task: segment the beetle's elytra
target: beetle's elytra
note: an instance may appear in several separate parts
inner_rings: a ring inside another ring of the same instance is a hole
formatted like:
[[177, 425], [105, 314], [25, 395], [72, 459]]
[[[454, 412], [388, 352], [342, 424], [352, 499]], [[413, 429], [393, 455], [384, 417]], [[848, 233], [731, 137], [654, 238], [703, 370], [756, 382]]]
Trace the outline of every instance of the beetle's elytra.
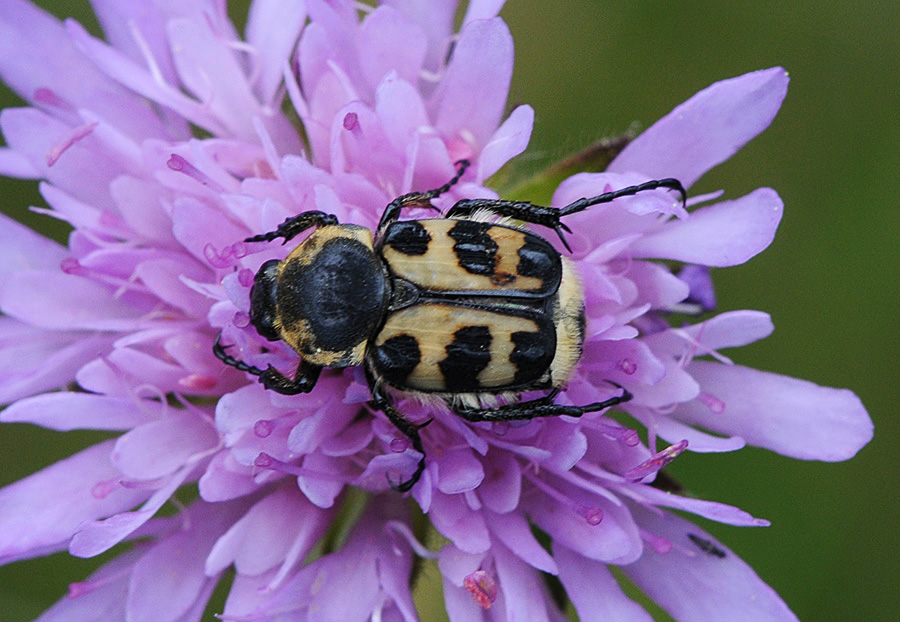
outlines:
[[[459, 200], [442, 218], [398, 221], [403, 208], [432, 207], [430, 200], [448, 191], [463, 175], [469, 162], [460, 161], [456, 175], [442, 188], [400, 196], [387, 206], [375, 232], [357, 225], [340, 224], [334, 215], [310, 210], [288, 219], [274, 231], [248, 238], [246, 242], [288, 240], [313, 227], [314, 231], [282, 261], [270, 260], [259, 268], [251, 292], [251, 322], [263, 338], [284, 341], [300, 355], [300, 364], [292, 379], [272, 367], [260, 369], [229, 355], [217, 337], [213, 352], [224, 363], [255, 375], [266, 388], [288, 395], [312, 391], [323, 367], [340, 368], [363, 365], [373, 398], [371, 405], [385, 414], [422, 455], [413, 475], [392, 487], [406, 492], [419, 480], [426, 464], [418, 425], [411, 423], [395, 408], [393, 397], [412, 394], [442, 400], [451, 411], [469, 421], [517, 420], [598, 411], [631, 399], [627, 390], [607, 400], [581, 406], [557, 405], [553, 399], [569, 378], [580, 357], [584, 338], [584, 295], [572, 262], [539, 235], [512, 225], [487, 221], [496, 216], [553, 228], [565, 244], [563, 217], [592, 206], [659, 187], [679, 191], [683, 203], [687, 194], [679, 181], [668, 177], [579, 200], [558, 209], [524, 202], [486, 199]], [[521, 392], [546, 389], [545, 397], [520, 402]]]

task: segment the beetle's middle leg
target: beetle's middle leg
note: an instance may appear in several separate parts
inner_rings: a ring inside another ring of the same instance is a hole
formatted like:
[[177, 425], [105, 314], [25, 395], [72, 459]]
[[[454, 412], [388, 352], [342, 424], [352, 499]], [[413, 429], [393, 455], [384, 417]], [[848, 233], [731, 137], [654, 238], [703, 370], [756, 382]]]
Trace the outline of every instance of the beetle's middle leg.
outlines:
[[419, 480], [425, 468], [425, 453], [418, 430], [429, 422], [419, 426], [409, 421], [394, 407], [389, 398], [381, 387], [373, 386], [371, 388], [373, 398], [371, 404], [375, 409], [383, 411], [393, 425], [408, 438], [413, 448], [422, 455], [413, 474], [409, 479], [398, 484], [389, 481], [390, 486], [400, 492], [405, 492], [411, 489]]
[[622, 387], [622, 394], [603, 401], [581, 406], [556, 404], [552, 401], [561, 389], [557, 388], [546, 396], [537, 399], [485, 409], [468, 407], [451, 404], [450, 408], [457, 415], [471, 422], [490, 421], [528, 420], [539, 417], [568, 416], [579, 417], [588, 412], [599, 411], [631, 400], [633, 395]]

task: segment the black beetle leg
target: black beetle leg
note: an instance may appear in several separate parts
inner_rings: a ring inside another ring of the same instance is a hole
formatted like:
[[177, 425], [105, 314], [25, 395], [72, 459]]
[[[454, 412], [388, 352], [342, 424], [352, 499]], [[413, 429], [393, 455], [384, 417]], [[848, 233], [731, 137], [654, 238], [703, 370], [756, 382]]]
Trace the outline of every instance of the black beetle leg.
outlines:
[[560, 208], [536, 205], [526, 201], [519, 201], [484, 199], [467, 199], [457, 202], [446, 214], [446, 218], [465, 218], [480, 209], [504, 216], [554, 229], [567, 249], [572, 252], [562, 232], [572, 232], [560, 219], [565, 216], [582, 211], [591, 206], [612, 201], [621, 197], [633, 195], [644, 191], [665, 188], [678, 191], [681, 196], [682, 203], [686, 203], [686, 191], [677, 179], [668, 178], [659, 180], [654, 180], [588, 198], [582, 198]]
[[214, 355], [225, 364], [247, 373], [257, 376], [266, 389], [273, 390], [281, 394], [290, 395], [310, 392], [318, 380], [322, 367], [301, 360], [294, 378], [290, 379], [271, 365], [265, 370], [248, 364], [228, 354], [226, 350], [229, 346], [222, 346], [221, 341], [221, 332], [216, 338], [213, 348]]
[[599, 411], [632, 400], [632, 394], [623, 388], [621, 394], [603, 401], [581, 406], [554, 404], [552, 400], [560, 390], [557, 388], [547, 396], [533, 400], [486, 409], [472, 408], [452, 404], [448, 405], [454, 413], [471, 422], [492, 421], [528, 420], [539, 417], [547, 417], [564, 415], [568, 416], [579, 417], [585, 413]]
[[470, 164], [468, 160], [463, 159], [456, 162], [457, 171], [453, 178], [439, 188], [423, 192], [413, 192], [400, 196], [387, 205], [383, 213], [376, 230], [376, 237], [380, 237], [384, 230], [388, 226], [398, 218], [402, 209], [414, 207], [420, 207], [437, 210], [430, 201], [449, 191], [451, 187], [457, 184]]
[[286, 219], [276, 230], [246, 238], [244, 242], [257, 242], [272, 241], [278, 238], [283, 238], [285, 244], [294, 237], [307, 229], [314, 227], [320, 227], [339, 224], [336, 216], [319, 211], [307, 211]]
[[407, 480], [397, 484], [389, 480], [390, 487], [400, 492], [405, 492], [411, 489], [419, 480], [425, 468], [425, 453], [418, 430], [425, 425], [417, 425], [410, 422], [394, 407], [387, 396], [380, 387], [372, 387], [373, 398], [370, 404], [376, 409], [382, 411], [396, 428], [408, 438], [413, 448], [422, 455], [412, 476]]

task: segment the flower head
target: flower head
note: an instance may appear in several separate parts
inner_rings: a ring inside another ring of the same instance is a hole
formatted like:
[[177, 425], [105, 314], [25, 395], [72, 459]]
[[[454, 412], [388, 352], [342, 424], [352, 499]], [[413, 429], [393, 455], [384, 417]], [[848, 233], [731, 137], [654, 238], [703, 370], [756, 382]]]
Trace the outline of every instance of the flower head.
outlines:
[[[223, 620], [417, 619], [410, 592], [416, 556], [437, 559], [451, 620], [558, 618], [559, 610], [542, 576], [556, 575], [583, 619], [641, 617], [640, 607], [625, 596], [608, 568], [614, 565], [675, 616], [722, 617], [739, 609], [758, 619], [793, 619], [786, 605], [722, 544], [665, 508], [681, 509], [737, 526], [766, 524], [736, 508], [666, 493], [653, 484], [661, 469], [687, 451], [730, 451], [749, 443], [803, 459], [846, 460], [871, 438], [871, 422], [854, 394], [737, 366], [719, 351], [766, 337], [773, 327], [765, 313], [742, 310], [675, 327], [672, 314], [689, 317], [716, 306], [708, 268], [741, 264], [769, 245], [781, 216], [782, 202], [771, 189], [696, 208], [718, 196], [691, 199], [686, 208], [664, 188], [620, 198], [566, 217], [568, 245], [585, 290], [584, 354], [555, 403], [570, 406], [602, 402], [626, 390], [634, 398], [618, 407], [648, 430], [646, 437], [603, 412], [518, 422], [468, 423], [447, 410], [398, 395], [397, 411], [420, 428], [421, 448], [369, 404], [373, 394], [361, 368], [323, 371], [310, 394], [286, 396], [266, 389], [248, 369], [294, 370], [299, 356], [282, 341], [267, 341], [251, 324], [251, 287], [260, 265], [286, 256], [290, 248], [245, 240], [301, 212], [318, 211], [373, 230], [390, 200], [405, 193], [442, 187], [464, 158], [473, 164], [433, 205], [446, 211], [457, 198], [497, 198], [483, 182], [527, 145], [534, 113], [525, 105], [504, 116], [513, 58], [512, 40], [494, 2], [471, 1], [458, 33], [452, 32], [457, 3], [386, 2], [374, 9], [346, 1], [252, 2], [242, 39], [218, 2], [95, 3], [107, 40], [95, 39], [75, 22], [59, 23], [22, 0], [9, 0], [0, 13], [0, 74], [29, 104], [1, 113], [0, 172], [39, 180], [50, 213], [73, 227], [65, 248], [5, 218], [1, 219], [0, 398], [9, 405], [0, 418], [63, 430], [90, 428], [121, 433], [0, 491], [0, 561], [10, 561], [67, 549], [76, 556], [93, 556], [128, 541], [132, 548], [80, 584], [41, 619], [72, 620], [101, 609], [108, 619], [197, 619], [223, 572], [235, 569]], [[716, 84], [689, 100], [630, 144], [604, 173], [579, 174], [561, 183], [552, 202], [558, 206], [653, 179], [677, 178], [687, 187], [766, 127], [780, 106], [788, 81], [783, 69], [770, 69]], [[428, 463], [411, 496], [446, 542], [436, 553], [422, 546], [402, 497], [390, 484], [414, 470], [424, 451]], [[196, 484], [200, 496], [169, 519], [157, 514], [180, 488]], [[228, 368], [212, 353], [217, 334], [244, 367]]]

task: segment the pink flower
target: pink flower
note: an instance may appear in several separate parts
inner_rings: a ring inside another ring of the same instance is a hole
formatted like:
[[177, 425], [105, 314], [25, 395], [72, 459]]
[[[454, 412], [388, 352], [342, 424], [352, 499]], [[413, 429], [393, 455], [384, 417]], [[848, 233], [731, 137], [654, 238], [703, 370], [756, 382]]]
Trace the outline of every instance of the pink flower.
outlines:
[[[412, 471], [420, 455], [388, 420], [366, 406], [371, 396], [361, 369], [325, 371], [310, 394], [289, 397], [264, 389], [254, 377], [222, 365], [211, 349], [217, 334], [247, 364], [293, 371], [299, 358], [288, 346], [264, 340], [249, 323], [250, 289], [256, 268], [290, 249], [242, 241], [304, 211], [318, 210], [373, 229], [388, 201], [409, 191], [437, 188], [453, 177], [456, 160], [471, 160], [470, 170], [435, 205], [446, 210], [456, 198], [497, 197], [482, 183], [527, 145], [534, 113], [525, 105], [503, 117], [513, 61], [512, 38], [497, 14], [502, 3], [474, 0], [454, 35], [455, 2], [392, 2], [368, 10], [346, 0], [254, 1], [242, 39], [218, 2], [94, 2], [106, 41], [95, 39], [74, 21], [61, 24], [22, 0], [7, 0], [0, 11], [0, 74], [30, 105], [0, 114], [6, 146], [0, 153], [0, 173], [40, 180], [48, 213], [72, 225], [65, 248], [4, 217], [0, 222], [0, 399], [8, 405], [0, 419], [64, 430], [87, 428], [121, 433], [0, 491], [0, 560], [7, 562], [64, 550], [86, 558], [130, 541], [132, 547], [80, 584], [40, 620], [198, 620], [217, 581], [232, 567], [235, 576], [222, 617], [226, 620], [417, 619], [410, 593], [415, 556], [438, 559], [450, 619], [557, 619], [560, 614], [543, 577], [556, 574], [582, 619], [646, 619], [646, 614], [623, 594], [607, 566], [616, 566], [677, 618], [794, 619], [788, 608], [748, 567], [707, 533], [660, 508], [676, 508], [735, 525], [765, 524], [738, 509], [670, 494], [650, 485], [660, 469], [686, 451], [729, 451], [750, 443], [803, 459], [848, 459], [871, 438], [871, 422], [854, 394], [735, 366], [718, 351], [765, 337], [772, 329], [767, 315], [750, 311], [727, 313], [683, 327], [670, 327], [669, 313], [696, 313], [715, 305], [707, 268], [740, 264], [768, 246], [780, 218], [782, 204], [772, 189], [686, 211], [666, 190], [649, 191], [568, 216], [569, 241], [586, 289], [587, 321], [584, 357], [557, 403], [590, 404], [627, 389], [635, 397], [621, 408], [649, 430], [647, 446], [633, 430], [601, 413], [531, 420], [521, 425], [474, 424], [407, 400], [397, 405], [412, 421], [434, 420], [421, 433], [428, 466], [411, 495], [448, 543], [434, 553], [413, 536], [409, 508], [387, 477]], [[605, 173], [571, 177], [556, 192], [555, 206], [655, 178], [676, 177], [687, 187], [769, 125], [785, 93], [787, 76], [775, 68], [719, 83], [695, 96], [628, 146]], [[197, 485], [200, 497], [169, 519], [156, 514], [180, 487]], [[534, 536], [535, 526], [552, 542], [549, 551]], [[677, 275], [658, 259], [687, 265]]]

